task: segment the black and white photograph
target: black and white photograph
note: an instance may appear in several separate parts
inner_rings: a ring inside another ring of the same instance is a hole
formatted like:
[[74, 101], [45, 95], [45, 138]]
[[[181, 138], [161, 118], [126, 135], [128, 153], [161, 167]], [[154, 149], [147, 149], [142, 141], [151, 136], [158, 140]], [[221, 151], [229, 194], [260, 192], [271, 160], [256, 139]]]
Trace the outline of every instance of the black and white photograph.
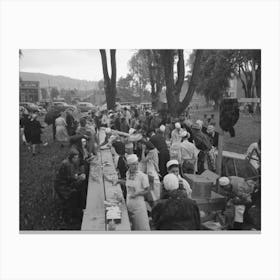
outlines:
[[44, 231], [66, 230], [89, 231], [141, 231], [261, 231], [261, 49], [140, 49], [46, 50], [20, 49], [19, 53], [20, 167], [20, 230], [27, 231], [37, 230]]
[[204, 280], [280, 280], [280, 275], [280, 93], [280, 2], [276, 0], [61, 0], [0, 0], [0, 279], [1, 280]]

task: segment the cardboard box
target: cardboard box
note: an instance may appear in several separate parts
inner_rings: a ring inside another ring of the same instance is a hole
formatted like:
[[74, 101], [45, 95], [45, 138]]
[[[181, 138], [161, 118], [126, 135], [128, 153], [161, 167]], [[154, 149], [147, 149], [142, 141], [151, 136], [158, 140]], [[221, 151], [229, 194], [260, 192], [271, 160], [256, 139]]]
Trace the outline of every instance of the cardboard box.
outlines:
[[205, 213], [209, 213], [213, 211], [223, 210], [225, 208], [226, 204], [226, 198], [223, 196], [213, 191], [211, 193], [211, 197], [209, 198], [194, 198], [194, 199], [197, 203], [198, 207], [200, 211], [204, 211]]
[[213, 181], [200, 175], [192, 174], [184, 174], [184, 178], [187, 180], [190, 185], [190, 186], [192, 189], [192, 198], [210, 198], [213, 185]]

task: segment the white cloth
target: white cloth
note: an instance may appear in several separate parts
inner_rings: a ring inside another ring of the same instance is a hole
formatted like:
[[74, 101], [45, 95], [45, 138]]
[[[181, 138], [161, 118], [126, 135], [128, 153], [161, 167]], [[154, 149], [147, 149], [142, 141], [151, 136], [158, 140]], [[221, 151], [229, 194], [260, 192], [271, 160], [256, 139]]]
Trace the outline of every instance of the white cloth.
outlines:
[[66, 127], [66, 122], [63, 117], [59, 117], [55, 120], [56, 132], [56, 140], [61, 142], [65, 142], [68, 141], [68, 135]]
[[181, 132], [181, 128], [178, 132], [178, 129], [174, 129], [171, 134], [171, 141], [172, 145], [174, 143], [180, 143], [182, 138]]
[[243, 223], [243, 219], [245, 210], [245, 206], [243, 205], [235, 205], [234, 208], [235, 208], [235, 212], [234, 221], [236, 222]]
[[195, 145], [187, 140], [185, 140], [180, 144], [181, 152], [181, 159], [182, 161], [187, 160], [194, 159], [198, 158], [196, 156], [196, 149]]
[[191, 198], [192, 190], [188, 182], [183, 178], [179, 175], [178, 176], [179, 182], [182, 182], [183, 186], [183, 187], [186, 191], [189, 198]]

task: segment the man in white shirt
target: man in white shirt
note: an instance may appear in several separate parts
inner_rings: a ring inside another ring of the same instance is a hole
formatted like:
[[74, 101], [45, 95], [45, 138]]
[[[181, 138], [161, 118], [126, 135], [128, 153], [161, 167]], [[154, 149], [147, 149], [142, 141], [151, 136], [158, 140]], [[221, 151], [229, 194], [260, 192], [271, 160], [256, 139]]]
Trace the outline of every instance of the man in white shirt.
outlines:
[[182, 173], [194, 174], [195, 170], [195, 165], [197, 160], [197, 156], [199, 151], [195, 146], [194, 144], [188, 141], [190, 134], [186, 131], [185, 130], [182, 134], [183, 139], [180, 145], [181, 162], [180, 162], [182, 166]]

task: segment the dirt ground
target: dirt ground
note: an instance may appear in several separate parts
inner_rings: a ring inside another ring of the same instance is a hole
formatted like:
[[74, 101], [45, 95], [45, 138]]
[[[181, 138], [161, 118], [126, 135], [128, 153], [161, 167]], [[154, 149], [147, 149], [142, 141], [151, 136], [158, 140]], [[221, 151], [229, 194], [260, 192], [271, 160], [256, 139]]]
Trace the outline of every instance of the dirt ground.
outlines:
[[[58, 198], [53, 195], [53, 183], [55, 171], [61, 162], [66, 156], [68, 150], [67, 146], [61, 148], [59, 143], [53, 142], [51, 127], [47, 127], [42, 137], [42, 141], [48, 141], [49, 145], [45, 147], [41, 147], [41, 153], [33, 157], [25, 145], [20, 144], [20, 230], [62, 230], [79, 229], [80, 225], [74, 222], [71, 224], [65, 224], [61, 216], [61, 204]], [[261, 132], [260, 121], [252, 118], [249, 116], [241, 115], [239, 121], [235, 127], [236, 133], [236, 137], [232, 138], [227, 134], [225, 134], [225, 145], [224, 150], [242, 153], [246, 152], [248, 146], [253, 142], [258, 141]], [[194, 119], [203, 118], [203, 114], [215, 114], [215, 121], [218, 127], [218, 114], [211, 111], [205, 110], [193, 113]]]

